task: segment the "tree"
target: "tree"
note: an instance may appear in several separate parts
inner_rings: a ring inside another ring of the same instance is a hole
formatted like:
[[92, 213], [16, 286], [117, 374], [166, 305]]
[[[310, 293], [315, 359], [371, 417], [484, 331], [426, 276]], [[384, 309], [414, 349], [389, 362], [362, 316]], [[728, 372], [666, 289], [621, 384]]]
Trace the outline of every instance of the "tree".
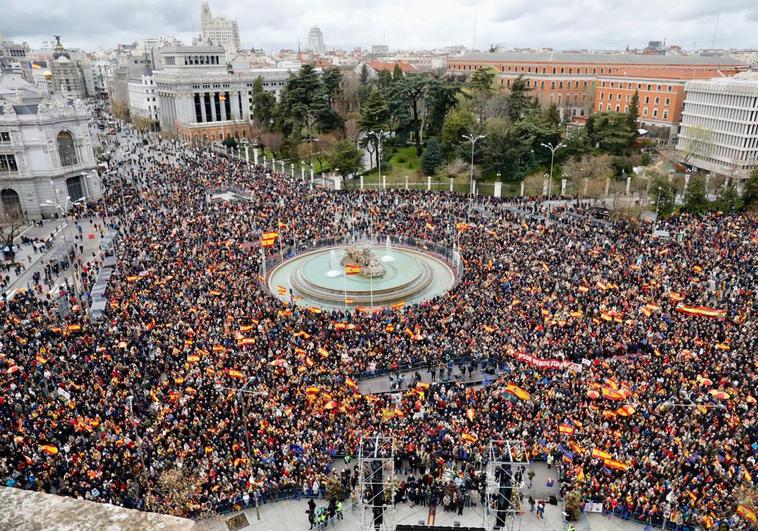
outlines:
[[438, 140], [434, 136], [427, 141], [426, 148], [423, 153], [420, 160], [421, 168], [426, 176], [433, 175], [443, 162], [443, 158]]
[[627, 114], [630, 128], [634, 131], [636, 131], [638, 127], [639, 107], [639, 94], [637, 90], [635, 90], [630, 103], [629, 110]]
[[713, 139], [713, 130], [700, 126], [685, 126], [681, 132], [679, 138], [678, 149], [683, 153], [682, 164], [686, 165], [692, 157], [703, 159], [709, 157], [712, 153], [714, 148]]
[[734, 185], [730, 184], [722, 190], [717, 199], [716, 204], [720, 211], [728, 213], [735, 213], [741, 210], [743, 205], [743, 201]]
[[322, 81], [323, 89], [329, 108], [333, 107], [337, 98], [341, 92], [342, 73], [340, 71], [338, 67], [332, 67], [325, 70], [322, 75]]
[[684, 207], [688, 212], [698, 214], [703, 213], [709, 210], [710, 204], [706, 196], [706, 188], [704, 178], [699, 176], [692, 176], [687, 187], [684, 197]]
[[665, 176], [661, 174], [658, 174], [653, 176], [650, 189], [655, 201], [656, 212], [663, 217], [668, 217], [673, 213], [675, 196], [674, 189], [672, 185]]
[[426, 94], [426, 107], [427, 111], [426, 130], [426, 136], [437, 136], [441, 134], [445, 117], [449, 110], [453, 108], [457, 102], [456, 98], [460, 91], [460, 84], [449, 78], [435, 75], [429, 79], [429, 85]]
[[[508, 116], [513, 123], [522, 117], [526, 111], [533, 107], [530, 102], [529, 93], [530, 89], [526, 85], [526, 80], [520, 75], [518, 78], [513, 81], [508, 98], [509, 107], [508, 110]], [[557, 123], [560, 124], [560, 114]]]
[[26, 222], [26, 217], [21, 206], [21, 202], [17, 200], [12, 202], [5, 201], [0, 213], [0, 240], [3, 249], [8, 249], [8, 254], [11, 260], [15, 262], [15, 254], [13, 251], [13, 242]]
[[551, 103], [545, 111], [543, 118], [547, 125], [555, 127], [560, 127], [561, 123], [561, 116], [557, 104]]
[[628, 149], [637, 136], [636, 131], [630, 127], [627, 115], [624, 113], [606, 112], [592, 114], [588, 119], [586, 127], [588, 134], [593, 144], [597, 145], [602, 150], [616, 154], [621, 154]]
[[[390, 117], [388, 105], [384, 97], [380, 91], [374, 89], [361, 108], [360, 127], [363, 132], [368, 133], [381, 130], [386, 128]], [[377, 146], [378, 141], [374, 136], [367, 140]], [[378, 149], [376, 149], [377, 163], [378, 164], [380, 154]]]
[[400, 67], [399, 63], [395, 63], [393, 70], [393, 81], [397, 82], [398, 81], [404, 78], [404, 74], [401, 67]]
[[491, 67], [479, 67], [472, 73], [470, 81], [470, 87], [472, 91], [482, 93], [488, 96], [492, 95], [494, 91], [494, 86], [496, 75], [495, 69]]
[[462, 135], [475, 129], [476, 125], [476, 116], [466, 107], [454, 107], [445, 117], [442, 129], [441, 142], [442, 151], [446, 158], [450, 158], [457, 153], [460, 143]]
[[748, 209], [753, 209], [758, 207], [758, 167], [751, 172], [749, 177], [745, 181], [743, 185], [742, 201], [745, 208]]
[[274, 155], [278, 155], [284, 144], [284, 135], [279, 132], [266, 132], [261, 135], [260, 140], [263, 147], [268, 147]]
[[355, 144], [347, 140], [341, 140], [334, 143], [329, 156], [330, 168], [339, 168], [339, 174], [345, 179], [350, 175], [360, 172], [363, 168], [362, 157], [361, 151], [357, 148]]
[[266, 130], [271, 126], [271, 122], [273, 117], [276, 104], [276, 99], [275, 95], [264, 90], [262, 77], [258, 76], [254, 82], [252, 91], [253, 109], [253, 118], [256, 125]]
[[360, 76], [359, 81], [361, 85], [367, 85], [369, 81], [369, 72], [367, 63], [363, 62], [361, 66]]
[[236, 139], [230, 136], [225, 138], [224, 138], [221, 143], [226, 148], [236, 149], [238, 145], [238, 143]]
[[417, 155], [421, 155], [421, 127], [423, 119], [423, 110], [426, 94], [429, 88], [429, 83], [426, 76], [413, 76], [406, 78], [402, 77], [394, 82], [394, 86], [391, 92], [391, 99], [393, 109], [402, 109], [404, 106], [408, 112], [408, 121], [407, 125], [413, 135]]

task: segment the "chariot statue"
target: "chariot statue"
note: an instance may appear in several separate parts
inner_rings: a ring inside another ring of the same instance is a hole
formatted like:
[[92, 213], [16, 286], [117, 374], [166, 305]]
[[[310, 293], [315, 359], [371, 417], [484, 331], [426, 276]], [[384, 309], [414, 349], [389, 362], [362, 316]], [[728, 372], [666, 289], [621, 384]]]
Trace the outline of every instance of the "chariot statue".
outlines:
[[354, 245], [350, 245], [345, 250], [345, 255], [341, 261], [341, 265], [359, 265], [361, 268], [361, 276], [368, 278], [375, 278], [382, 277], [385, 272], [385, 268], [377, 257], [368, 246], [361, 249]]

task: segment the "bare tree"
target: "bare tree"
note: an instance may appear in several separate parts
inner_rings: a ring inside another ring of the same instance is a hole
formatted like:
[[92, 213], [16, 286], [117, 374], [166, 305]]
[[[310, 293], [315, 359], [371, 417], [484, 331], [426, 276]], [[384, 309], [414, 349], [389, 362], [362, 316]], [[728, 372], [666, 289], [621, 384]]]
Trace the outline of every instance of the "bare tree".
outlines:
[[700, 126], [687, 126], [685, 130], [680, 134], [679, 145], [679, 150], [683, 153], [682, 164], [687, 164], [692, 157], [703, 159], [709, 157], [714, 148], [713, 139], [713, 130]]
[[10, 255], [15, 262], [15, 254], [13, 251], [13, 242], [18, 235], [21, 229], [26, 223], [26, 217], [21, 207], [20, 201], [4, 202], [2, 210], [0, 210], [0, 237], [2, 240], [2, 247], [10, 249]]

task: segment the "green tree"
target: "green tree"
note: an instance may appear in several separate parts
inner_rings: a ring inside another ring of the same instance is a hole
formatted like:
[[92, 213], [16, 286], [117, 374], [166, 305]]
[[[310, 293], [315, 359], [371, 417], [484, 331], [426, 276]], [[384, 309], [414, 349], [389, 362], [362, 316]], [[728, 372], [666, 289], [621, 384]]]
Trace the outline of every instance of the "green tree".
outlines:
[[735, 213], [741, 210], [743, 205], [743, 201], [735, 186], [730, 184], [722, 190], [717, 199], [716, 204], [720, 211], [728, 213]]
[[478, 92], [483, 93], [490, 97], [494, 92], [494, 86], [496, 75], [496, 70], [491, 67], [479, 67], [472, 73], [470, 81], [470, 87], [473, 92]]
[[361, 66], [359, 81], [361, 85], [367, 85], [369, 81], [369, 71], [367, 63], [364, 62]]
[[402, 69], [398, 63], [395, 63], [393, 70], [393, 81], [397, 82], [398, 81], [404, 78], [404, 74], [402, 70]]
[[238, 144], [235, 138], [230, 136], [223, 139], [221, 143], [225, 148], [230, 149], [236, 149]]
[[758, 167], [751, 172], [749, 177], [745, 181], [743, 185], [742, 201], [745, 208], [753, 210], [752, 209], [758, 208]]
[[673, 212], [674, 208], [675, 192], [672, 185], [665, 176], [658, 174], [653, 177], [650, 189], [656, 210], [661, 217], [669, 217]]
[[394, 83], [391, 93], [390, 99], [394, 115], [396, 110], [404, 110], [405, 112], [399, 115], [405, 117], [407, 123], [405, 124], [413, 135], [417, 155], [421, 155], [421, 131], [423, 106], [429, 86], [428, 77], [421, 75], [398, 79]]
[[511, 123], [505, 118], [491, 118], [485, 125], [486, 136], [481, 145], [481, 158], [484, 169], [489, 173], [500, 173], [504, 180], [516, 181], [521, 179], [526, 174], [526, 170], [533, 161], [533, 146], [537, 137], [533, 128], [527, 123], [523, 122]]
[[475, 129], [476, 125], [476, 116], [466, 107], [459, 106], [452, 109], [445, 117], [442, 129], [441, 142], [442, 151], [446, 158], [452, 158], [458, 151], [460, 144], [462, 135]]
[[561, 119], [560, 112], [556, 103], [551, 103], [545, 111], [543, 118], [547, 125], [555, 127], [560, 127], [561, 123]]
[[[361, 114], [359, 124], [361, 130], [365, 133], [386, 129], [389, 122], [390, 114], [387, 102], [382, 94], [379, 90], [373, 89], [361, 108]], [[371, 137], [366, 140], [373, 143], [375, 147], [377, 166], [379, 159], [378, 142], [376, 138]]]
[[593, 144], [598, 145], [602, 150], [619, 155], [626, 151], [636, 137], [636, 132], [630, 127], [628, 118], [625, 113], [605, 112], [592, 114], [588, 119], [586, 127], [588, 134]]
[[273, 118], [276, 105], [276, 98], [274, 94], [266, 91], [263, 87], [263, 79], [259, 75], [254, 82], [252, 91], [253, 107], [253, 118], [256, 125], [266, 130], [270, 127]]
[[392, 75], [389, 71], [385, 70], [380, 70], [377, 75], [377, 79], [376, 86], [383, 96], [388, 97], [389, 93], [394, 81]]
[[[512, 82], [508, 98], [508, 116], [513, 123], [518, 120], [530, 109], [534, 107], [530, 99], [529, 94], [530, 89], [526, 85], [526, 80], [520, 76]], [[560, 123], [560, 117], [557, 122]]]
[[426, 132], [426, 136], [436, 136], [441, 135], [442, 129], [446, 114], [457, 104], [457, 96], [460, 91], [460, 84], [452, 78], [444, 77], [440, 75], [435, 75], [429, 79], [429, 86], [426, 95], [426, 100], [425, 105], [427, 109]]
[[709, 210], [710, 204], [706, 196], [705, 178], [696, 175], [691, 177], [684, 196], [684, 207], [688, 212], [698, 214], [703, 213]]
[[426, 148], [423, 153], [420, 161], [421, 167], [425, 175], [433, 175], [443, 162], [442, 154], [438, 140], [434, 136], [427, 141]]
[[635, 90], [630, 103], [629, 110], [627, 114], [630, 128], [634, 131], [638, 130], [639, 107], [639, 94], [637, 90]]
[[325, 70], [322, 75], [322, 80], [323, 90], [327, 100], [329, 107], [333, 106], [337, 98], [341, 92], [342, 73], [340, 71], [338, 67], [332, 67]]
[[354, 143], [347, 140], [340, 140], [335, 143], [332, 148], [328, 159], [331, 167], [339, 170], [339, 174], [345, 179], [350, 175], [360, 172], [363, 168], [361, 152]]

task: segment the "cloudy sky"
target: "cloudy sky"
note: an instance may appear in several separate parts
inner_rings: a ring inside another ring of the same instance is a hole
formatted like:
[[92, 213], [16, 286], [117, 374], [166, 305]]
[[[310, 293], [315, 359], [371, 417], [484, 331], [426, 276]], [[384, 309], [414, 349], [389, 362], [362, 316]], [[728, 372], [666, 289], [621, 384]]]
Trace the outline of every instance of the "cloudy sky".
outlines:
[[[484, 49], [493, 43], [506, 47], [551, 47], [560, 49], [644, 47], [649, 40], [664, 40], [688, 49], [710, 47], [718, 19], [715, 47], [737, 48], [758, 47], [758, 0], [689, 0], [685, 2], [649, 0], [375, 0], [210, 0], [212, 12], [238, 19], [243, 46], [277, 50], [284, 47], [296, 48], [299, 39], [305, 46], [309, 27], [316, 25], [321, 27], [327, 47], [348, 48], [386, 43], [391, 49], [429, 48], [460, 44]], [[28, 42], [33, 49], [55, 34], [61, 34], [65, 45], [89, 50], [161, 35], [173, 35], [187, 42], [199, 31], [200, 0], [0, 0], [0, 31], [6, 39]]]

